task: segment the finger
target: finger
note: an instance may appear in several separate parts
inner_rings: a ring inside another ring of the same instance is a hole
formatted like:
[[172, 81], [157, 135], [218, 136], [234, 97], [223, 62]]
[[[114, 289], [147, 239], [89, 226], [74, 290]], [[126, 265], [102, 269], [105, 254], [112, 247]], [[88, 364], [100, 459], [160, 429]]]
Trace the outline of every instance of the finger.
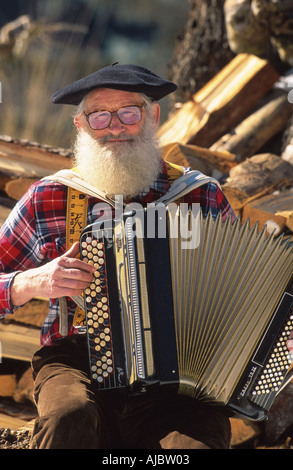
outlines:
[[[84, 282], [89, 283], [92, 281], [93, 277], [93, 272], [95, 271], [85, 269], [78, 267], [74, 267], [66, 266], [56, 271], [56, 278], [59, 279], [71, 279], [76, 281], [80, 281]], [[92, 266], [89, 267], [92, 268]]]
[[78, 254], [80, 250], [79, 247], [79, 242], [75, 242], [67, 251], [67, 252], [62, 255], [62, 257], [66, 257], [75, 258]]
[[[89, 273], [92, 275], [96, 270], [96, 268], [92, 265], [88, 263], [77, 258], [61, 257], [59, 259], [59, 265], [63, 268], [62, 270], [63, 272], [64, 268], [68, 271], [71, 270], [84, 272]], [[63, 274], [67, 275], [71, 273], [63, 273]]]
[[73, 289], [77, 291], [82, 291], [88, 287], [90, 283], [87, 281], [78, 279], [68, 278], [63, 278], [58, 281], [58, 288], [65, 289], [63, 288], [69, 289]]

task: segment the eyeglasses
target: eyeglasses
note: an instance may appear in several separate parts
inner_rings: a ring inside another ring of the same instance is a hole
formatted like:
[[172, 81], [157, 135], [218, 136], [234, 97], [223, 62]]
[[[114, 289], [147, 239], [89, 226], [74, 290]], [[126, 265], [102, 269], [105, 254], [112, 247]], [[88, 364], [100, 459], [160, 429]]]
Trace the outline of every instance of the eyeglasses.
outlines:
[[105, 129], [110, 126], [114, 115], [118, 117], [121, 123], [127, 125], [133, 125], [139, 122], [142, 118], [142, 110], [145, 106], [145, 104], [141, 105], [141, 106], [137, 105], [127, 106], [121, 108], [114, 112], [106, 111], [96, 111], [88, 114], [84, 113], [88, 122], [90, 127], [94, 130], [101, 130]]

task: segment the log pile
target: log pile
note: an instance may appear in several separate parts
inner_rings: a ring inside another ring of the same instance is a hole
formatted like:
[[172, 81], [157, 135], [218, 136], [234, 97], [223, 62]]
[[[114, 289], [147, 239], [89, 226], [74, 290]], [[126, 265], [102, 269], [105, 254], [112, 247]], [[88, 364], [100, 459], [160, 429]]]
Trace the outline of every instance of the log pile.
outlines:
[[[224, 192], [236, 214], [241, 216], [245, 221], [248, 216], [252, 222], [259, 221], [261, 226], [267, 225], [268, 232], [275, 230], [275, 235], [292, 231], [293, 203], [293, 166], [289, 157], [283, 158], [281, 150], [277, 153], [265, 147], [270, 145], [273, 139], [285, 130], [292, 117], [293, 106], [288, 99], [288, 91], [277, 86], [281, 78], [268, 62], [253, 55], [244, 53], [237, 56], [189, 100], [179, 107], [159, 129], [158, 137], [164, 152], [164, 158], [204, 171], [220, 180]], [[198, 158], [201, 162], [198, 166]]]
[[[159, 129], [158, 134], [162, 155], [168, 161], [197, 169], [220, 180], [224, 192], [235, 212], [244, 221], [249, 217], [252, 223], [258, 221], [261, 228], [266, 225], [269, 233], [293, 235], [293, 157], [284, 159], [281, 151], [270, 150], [271, 141], [282, 133], [292, 118], [292, 105], [288, 100], [286, 91], [276, 86], [280, 77], [266, 61], [249, 54], [239, 54], [217, 75], [211, 80], [188, 101], [179, 107]], [[16, 404], [30, 403], [33, 407], [32, 390], [32, 377], [29, 363], [32, 353], [38, 348], [40, 328], [48, 311], [48, 299], [34, 299], [13, 315], [0, 321], [0, 340], [3, 364], [7, 361], [21, 362], [25, 365], [20, 373], [0, 367], [0, 413], [2, 401], [11, 397]], [[55, 148], [0, 135], [0, 224], [2, 224], [13, 207], [31, 183], [62, 168], [71, 167], [71, 150]], [[273, 445], [293, 423], [293, 415], [287, 413], [293, 387], [291, 383], [282, 393], [271, 414], [271, 418], [265, 425], [254, 424], [239, 420], [232, 420], [233, 446], [238, 447], [267, 445], [266, 438]], [[23, 419], [29, 421], [33, 416], [34, 408], [31, 415]], [[12, 428], [20, 427], [18, 421]], [[286, 445], [291, 446], [291, 441], [287, 441]], [[11, 411], [10, 417], [15, 417]]]

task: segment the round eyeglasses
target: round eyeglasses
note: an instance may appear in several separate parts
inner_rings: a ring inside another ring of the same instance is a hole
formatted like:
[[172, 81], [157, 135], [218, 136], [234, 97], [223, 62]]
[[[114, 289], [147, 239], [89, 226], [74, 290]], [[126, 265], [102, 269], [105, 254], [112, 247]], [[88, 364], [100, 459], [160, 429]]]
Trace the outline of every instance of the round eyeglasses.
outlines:
[[142, 106], [137, 105], [127, 106], [121, 108], [114, 112], [106, 111], [107, 110], [99, 111], [95, 111], [88, 114], [84, 113], [88, 122], [89, 126], [94, 130], [101, 130], [105, 129], [109, 127], [112, 121], [114, 115], [116, 115], [122, 124], [129, 125], [133, 125], [138, 123], [142, 118], [142, 110], [145, 106], [145, 104], [141, 105]]

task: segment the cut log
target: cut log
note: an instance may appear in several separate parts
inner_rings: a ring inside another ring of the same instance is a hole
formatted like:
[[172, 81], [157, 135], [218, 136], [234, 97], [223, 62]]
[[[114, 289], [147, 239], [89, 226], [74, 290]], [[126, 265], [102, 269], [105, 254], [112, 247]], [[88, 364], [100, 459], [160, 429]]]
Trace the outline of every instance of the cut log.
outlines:
[[27, 420], [7, 415], [3, 413], [0, 413], [0, 428], [7, 428], [14, 431], [19, 430], [17, 429], [21, 428], [27, 424]]
[[17, 384], [17, 382], [15, 374], [3, 374], [1, 375], [0, 376], [0, 397], [13, 397], [14, 394], [16, 390]]
[[282, 191], [265, 196], [246, 204], [243, 208], [242, 214], [243, 220], [250, 219], [251, 224], [254, 224], [258, 220], [260, 228], [267, 225], [268, 234], [274, 231], [276, 236], [278, 235], [287, 228], [293, 232], [293, 190], [288, 190], [286, 191]]
[[254, 439], [262, 433], [258, 424], [251, 421], [244, 420], [235, 418], [230, 418], [231, 428], [231, 432], [232, 436], [231, 443], [232, 448], [242, 445]]
[[30, 362], [35, 351], [40, 348], [40, 330], [35, 328], [30, 328], [22, 326], [15, 324], [5, 324], [0, 321], [0, 346], [1, 350], [0, 352], [2, 357], [7, 358], [15, 359]]
[[293, 166], [276, 155], [270, 154], [260, 154], [252, 157], [232, 168], [228, 177], [221, 187], [237, 216], [245, 205], [253, 200], [273, 192], [275, 190], [281, 188], [291, 187], [293, 183]]
[[13, 315], [9, 315], [4, 318], [3, 321], [5, 324], [14, 323], [16, 322], [23, 325], [28, 326], [33, 326], [39, 328], [42, 326], [48, 313], [49, 309], [49, 299], [32, 299], [24, 305], [19, 308], [15, 311]]
[[34, 182], [38, 181], [39, 178], [22, 178], [24, 177], [16, 179], [10, 180], [6, 183], [5, 187], [5, 191], [8, 196], [13, 199], [17, 201], [22, 197], [29, 188]]
[[5, 191], [6, 184], [11, 180], [10, 176], [2, 174], [1, 173], [0, 171], [0, 189], [1, 191]]
[[71, 154], [68, 149], [64, 149], [41, 145], [37, 143], [16, 139], [6, 136], [0, 136], [0, 164], [1, 172], [7, 175], [29, 177], [42, 177], [50, 174], [63, 168], [71, 168]]
[[157, 135], [162, 146], [174, 142], [179, 142], [183, 144], [191, 144], [203, 147], [209, 147], [232, 128], [236, 126], [252, 109], [260, 99], [268, 92], [279, 77], [276, 71], [264, 60], [250, 54], [239, 54], [220, 72], [211, 80], [177, 111], [159, 128]]
[[216, 170], [222, 174], [228, 172], [232, 167], [236, 165], [235, 159], [235, 155], [231, 155], [229, 152], [213, 151], [193, 145], [183, 145], [179, 143], [172, 143], [161, 148], [161, 154], [164, 160], [186, 167], [190, 167], [203, 173], [209, 176], [213, 175], [214, 171]]
[[0, 225], [1, 227], [9, 215], [11, 211], [11, 208], [6, 207], [2, 205], [0, 205]]
[[287, 95], [283, 92], [276, 91], [272, 94], [276, 96], [269, 95], [269, 101], [241, 122], [232, 132], [225, 135], [211, 146], [209, 150], [216, 151], [226, 151], [236, 155], [236, 161], [240, 162], [254, 155], [275, 135], [285, 127], [292, 115], [293, 107], [289, 102]]
[[32, 369], [30, 366], [22, 375], [18, 381], [15, 389], [13, 393], [13, 398], [16, 403], [25, 403], [29, 401], [33, 403], [34, 403], [33, 390], [34, 386], [34, 382]]

